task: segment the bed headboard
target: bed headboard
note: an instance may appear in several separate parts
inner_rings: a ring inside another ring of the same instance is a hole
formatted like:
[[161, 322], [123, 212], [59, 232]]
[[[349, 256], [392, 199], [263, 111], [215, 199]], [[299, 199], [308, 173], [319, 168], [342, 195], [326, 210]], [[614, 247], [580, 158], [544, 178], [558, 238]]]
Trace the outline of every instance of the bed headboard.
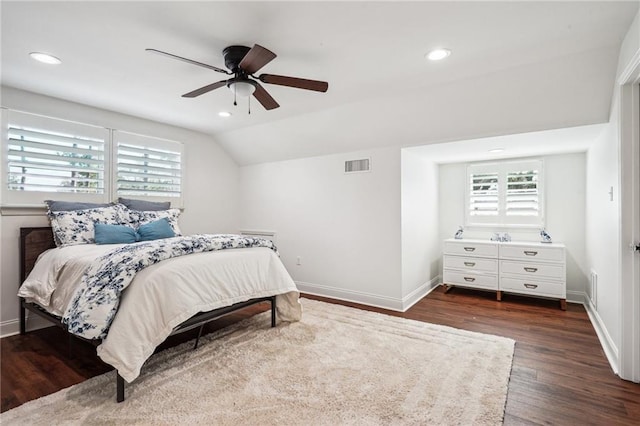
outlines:
[[51, 248], [56, 248], [51, 227], [28, 227], [26, 228], [20, 228], [20, 284], [22, 284], [33, 268], [38, 256], [45, 251]]

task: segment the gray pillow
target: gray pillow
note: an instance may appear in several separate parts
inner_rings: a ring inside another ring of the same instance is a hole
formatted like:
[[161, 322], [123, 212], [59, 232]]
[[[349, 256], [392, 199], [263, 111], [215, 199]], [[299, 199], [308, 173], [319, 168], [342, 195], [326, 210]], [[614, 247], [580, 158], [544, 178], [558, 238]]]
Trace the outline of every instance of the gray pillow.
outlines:
[[131, 210], [140, 211], [157, 211], [166, 210], [170, 209], [170, 201], [164, 202], [154, 202], [142, 200], [129, 199], [123, 198], [119, 198], [118, 202], [124, 205]]
[[67, 201], [45, 200], [46, 204], [50, 212], [81, 210], [99, 208], [104, 207], [108, 207], [112, 205], [111, 203], [95, 203], [83, 202]]

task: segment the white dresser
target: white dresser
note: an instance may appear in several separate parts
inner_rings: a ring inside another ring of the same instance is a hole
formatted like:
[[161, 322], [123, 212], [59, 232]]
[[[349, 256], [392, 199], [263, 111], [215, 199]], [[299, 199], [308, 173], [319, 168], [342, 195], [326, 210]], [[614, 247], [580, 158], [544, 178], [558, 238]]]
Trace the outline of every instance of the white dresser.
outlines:
[[566, 309], [566, 273], [565, 246], [559, 243], [515, 242], [502, 242], [467, 239], [449, 239], [444, 241], [443, 264], [443, 283], [449, 287], [458, 286], [496, 291], [497, 300], [501, 300], [503, 292], [559, 299], [561, 309]]

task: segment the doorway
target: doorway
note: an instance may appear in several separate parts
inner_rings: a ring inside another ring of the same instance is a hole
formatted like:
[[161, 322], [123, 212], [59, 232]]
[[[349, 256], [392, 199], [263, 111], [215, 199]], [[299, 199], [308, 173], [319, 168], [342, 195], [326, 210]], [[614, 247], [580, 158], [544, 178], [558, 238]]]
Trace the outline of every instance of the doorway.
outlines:
[[634, 249], [640, 242], [640, 56], [626, 70], [619, 82], [620, 98], [620, 182], [621, 186], [620, 201], [620, 253], [621, 265], [620, 282], [621, 286], [620, 297], [620, 311], [621, 341], [619, 355], [620, 378], [640, 383], [640, 251]]

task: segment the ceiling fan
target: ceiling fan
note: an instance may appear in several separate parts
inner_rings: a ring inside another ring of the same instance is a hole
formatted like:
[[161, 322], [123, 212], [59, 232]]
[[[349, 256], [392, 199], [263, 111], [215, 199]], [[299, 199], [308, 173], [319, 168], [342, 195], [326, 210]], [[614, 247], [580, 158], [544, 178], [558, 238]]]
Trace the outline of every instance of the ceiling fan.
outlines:
[[326, 92], [328, 88], [328, 82], [270, 74], [253, 75], [259, 70], [275, 58], [276, 54], [256, 43], [252, 48], [236, 45], [225, 48], [223, 54], [227, 70], [158, 50], [149, 48], [146, 51], [162, 55], [216, 71], [234, 77], [207, 85], [182, 95], [182, 97], [191, 98], [199, 96], [226, 85], [234, 94], [234, 105], [237, 105], [235, 97], [239, 96], [244, 97], [254, 96], [266, 110], [276, 109], [280, 106], [275, 100], [263, 87], [257, 80], [263, 83], [272, 84], [321, 92]]

